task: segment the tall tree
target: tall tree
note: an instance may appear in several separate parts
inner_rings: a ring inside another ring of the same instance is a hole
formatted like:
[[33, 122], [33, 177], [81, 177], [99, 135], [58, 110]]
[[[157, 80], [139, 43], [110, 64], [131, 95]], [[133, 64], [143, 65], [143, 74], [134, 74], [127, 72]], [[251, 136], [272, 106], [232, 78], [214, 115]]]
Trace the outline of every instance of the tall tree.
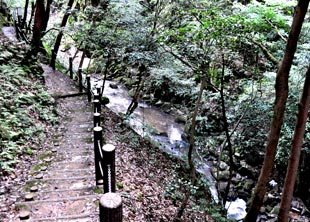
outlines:
[[263, 164], [253, 196], [252, 201], [247, 214], [245, 218], [245, 222], [251, 222], [256, 221], [259, 211], [263, 203], [263, 201], [266, 191], [266, 186], [269, 180], [271, 173], [273, 169], [274, 165], [275, 156], [280, 135], [280, 132], [283, 122], [285, 108], [288, 95], [288, 82], [289, 74], [297, 46], [297, 43], [308, 7], [309, 3], [309, 0], [299, 0], [295, 12], [291, 29], [287, 43], [284, 56], [277, 72], [275, 88], [276, 92], [274, 106], [274, 113], [272, 121], [269, 135], [267, 143], [266, 151]]
[[47, 30], [46, 29], [48, 23], [50, 10], [50, 5], [52, 1], [53, 0], [48, 0], [45, 6], [45, 1], [43, 0], [36, 0], [35, 12], [34, 19], [33, 34], [31, 44], [33, 49], [29, 52], [33, 55], [37, 55], [37, 54], [40, 50], [41, 45], [42, 46], [41, 38], [43, 37], [43, 33]]
[[26, 0], [25, 3], [24, 9], [24, 13], [21, 26], [23, 29], [25, 25], [26, 24], [28, 11], [29, 0]]
[[[55, 44], [54, 45], [54, 49], [52, 53], [50, 65], [53, 69], [55, 68], [55, 64], [57, 55], [60, 45], [63, 34], [63, 30], [61, 29], [56, 38]], [[67, 11], [66, 11], [61, 23], [61, 28], [65, 27], [67, 23], [68, 17], [69, 19], [70, 14], [68, 10], [70, 10], [73, 4], [74, 0], [69, 0], [67, 8]]]
[[293, 139], [290, 156], [287, 169], [286, 176], [282, 193], [279, 215], [278, 216], [278, 222], [288, 222], [288, 216], [289, 212], [295, 184], [299, 163], [304, 134], [307, 120], [310, 101], [310, 66], [307, 71], [303, 91], [299, 105], [299, 109]]
[[34, 21], [33, 31], [32, 44], [33, 49], [32, 51], [35, 55], [38, 53], [40, 46], [43, 26], [43, 22], [42, 19], [45, 12], [44, 1], [45, 0], [37, 0], [36, 3]]

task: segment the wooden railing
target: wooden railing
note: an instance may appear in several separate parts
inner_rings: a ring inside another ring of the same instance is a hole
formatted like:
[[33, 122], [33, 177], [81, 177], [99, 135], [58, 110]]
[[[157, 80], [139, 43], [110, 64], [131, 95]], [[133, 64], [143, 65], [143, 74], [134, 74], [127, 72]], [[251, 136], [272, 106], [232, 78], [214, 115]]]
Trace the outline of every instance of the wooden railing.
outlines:
[[69, 61], [69, 74], [72, 79], [75, 74], [79, 84], [79, 92], [82, 93], [84, 88], [86, 91], [88, 102], [92, 101], [93, 105], [93, 126], [94, 150], [95, 176], [96, 186], [103, 185], [103, 194], [100, 199], [100, 203], [99, 212], [100, 222], [122, 222], [122, 199], [120, 195], [116, 193], [116, 184], [115, 161], [115, 146], [111, 144], [104, 144], [103, 139], [103, 126], [101, 116], [102, 109], [101, 105], [101, 101], [103, 90], [103, 86], [95, 85], [92, 87], [90, 74], [85, 77], [86, 81], [86, 85], [83, 84], [83, 78], [82, 69], [79, 67], [77, 75], [73, 70], [72, 59], [70, 56]]

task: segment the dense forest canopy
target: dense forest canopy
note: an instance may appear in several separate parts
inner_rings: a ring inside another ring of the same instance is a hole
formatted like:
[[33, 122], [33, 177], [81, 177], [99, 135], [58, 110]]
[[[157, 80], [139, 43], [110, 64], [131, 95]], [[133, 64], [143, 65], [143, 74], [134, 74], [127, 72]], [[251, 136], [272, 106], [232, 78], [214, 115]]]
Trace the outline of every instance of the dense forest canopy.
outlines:
[[[219, 195], [224, 205], [226, 201], [241, 197], [249, 201], [260, 172], [260, 167], [266, 159], [266, 148], [271, 125], [277, 113], [275, 106], [277, 92], [275, 86], [290, 46], [299, 10], [299, 4], [307, 8], [309, 2], [292, 0], [232, 1], [228, 0], [212, 1], [198, 0], [192, 1], [174, 0], [80, 1], [46, 1], [36, 0], [36, 6], [41, 5], [43, 11], [48, 12], [49, 16], [43, 18], [38, 15], [38, 8], [34, 17], [34, 30], [40, 34], [40, 38], [34, 38], [39, 35], [33, 33], [31, 54], [39, 54], [40, 60], [60, 53], [77, 49], [83, 53], [82, 58], [87, 58], [91, 61], [83, 67], [83, 72], [91, 74], [99, 74], [107, 78], [117, 80], [125, 84], [133, 98], [161, 108], [165, 112], [177, 116], [178, 121], [185, 123], [183, 139], [194, 147], [194, 154], [214, 166], [213, 175], [217, 180]], [[277, 181], [278, 186], [277, 195], [284, 183], [299, 107], [297, 105], [302, 95], [304, 81], [309, 62], [309, 14], [301, 22], [302, 28], [297, 37], [297, 48], [287, 74], [289, 87], [283, 121], [275, 155], [274, 172], [268, 181]], [[294, 194], [300, 197], [308, 207], [310, 202], [309, 189], [309, 181], [305, 178], [309, 171], [309, 123], [307, 119], [301, 150], [301, 158]], [[8, 127], [17, 127], [14, 119], [6, 110], [0, 114], [6, 121], [1, 123], [1, 143], [10, 147], [9, 141], [17, 137]], [[11, 164], [8, 155], [16, 154], [1, 150], [0, 158], [6, 170], [10, 170]], [[16, 7], [24, 7], [25, 1], [4, 1], [8, 9], [12, 10]], [[58, 54], [57, 68], [68, 65]], [[0, 69], [8, 69], [2, 63]], [[220, 170], [222, 162], [226, 169]]]

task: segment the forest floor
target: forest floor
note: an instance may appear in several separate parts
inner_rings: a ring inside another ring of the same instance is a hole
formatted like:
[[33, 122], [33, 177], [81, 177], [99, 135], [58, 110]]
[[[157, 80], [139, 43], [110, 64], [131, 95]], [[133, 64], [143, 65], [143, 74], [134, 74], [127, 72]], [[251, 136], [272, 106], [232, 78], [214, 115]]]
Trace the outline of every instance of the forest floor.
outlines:
[[[93, 156], [92, 125], [92, 107], [85, 96], [81, 96], [57, 99], [58, 96], [76, 93], [78, 89], [75, 82], [65, 75], [57, 71], [53, 71], [50, 67], [43, 65], [46, 86], [50, 94], [55, 97], [55, 103], [59, 111], [59, 125], [55, 128], [49, 129], [45, 141], [40, 150], [30, 157], [22, 158], [16, 168], [14, 173], [1, 180], [0, 193], [0, 221], [19, 221], [29, 215], [29, 219], [24, 221], [99, 221], [99, 198], [104, 188], [95, 185]], [[116, 171], [117, 193], [121, 194], [123, 201], [123, 209], [124, 221], [172, 221], [180, 204], [183, 195], [186, 173], [180, 162], [164, 153], [147, 141], [142, 138], [124, 124], [122, 119], [104, 106], [102, 111], [104, 134], [105, 141], [116, 146]], [[190, 204], [183, 216], [183, 221], [211, 221], [206, 213], [194, 209], [194, 204]]]

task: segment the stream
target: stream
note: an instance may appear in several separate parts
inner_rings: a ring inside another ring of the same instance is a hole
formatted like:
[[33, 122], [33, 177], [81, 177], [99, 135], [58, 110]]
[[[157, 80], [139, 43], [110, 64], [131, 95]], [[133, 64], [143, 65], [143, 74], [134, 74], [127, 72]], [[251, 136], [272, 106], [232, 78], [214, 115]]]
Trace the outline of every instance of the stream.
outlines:
[[[188, 144], [182, 140], [182, 136], [184, 129], [184, 124], [176, 123], [174, 116], [163, 112], [158, 108], [147, 104], [142, 101], [128, 119], [129, 124], [137, 133], [143, 137], [147, 136], [163, 151], [185, 161], [187, 156], [188, 148]], [[110, 101], [107, 107], [118, 114], [125, 114], [132, 100], [128, 93], [126, 87], [114, 81], [106, 81], [104, 88], [103, 96], [108, 97]], [[193, 157], [197, 171], [203, 175], [208, 180], [210, 192], [215, 202], [219, 202], [218, 194], [215, 180], [211, 174], [209, 165], [194, 155]], [[244, 200], [237, 198], [235, 201], [227, 202], [225, 207], [227, 210], [227, 218], [239, 220], [243, 219], [245, 215], [246, 203]], [[92, 86], [103, 86], [103, 80], [92, 79]], [[112, 88], [111, 85], [118, 86]]]
[[[188, 144], [182, 140], [182, 136], [184, 129], [184, 124], [178, 123], [175, 122], [175, 117], [165, 113], [158, 108], [147, 104], [141, 101], [138, 106], [128, 119], [129, 124], [137, 133], [143, 137], [148, 137], [162, 150], [180, 159], [185, 160], [188, 150]], [[106, 106], [118, 114], [125, 114], [132, 100], [128, 93], [127, 89], [124, 86], [113, 81], [106, 81], [104, 88], [103, 96], [109, 97], [110, 103]], [[214, 200], [218, 202], [218, 197], [215, 180], [212, 176], [210, 170], [210, 166], [205, 163], [201, 163], [201, 161], [196, 158], [194, 162], [196, 163], [196, 167], [201, 174], [207, 179], [210, 185], [210, 191]], [[92, 84], [102, 86], [102, 81], [96, 81]], [[110, 85], [114, 85], [118, 88], [111, 88]]]

